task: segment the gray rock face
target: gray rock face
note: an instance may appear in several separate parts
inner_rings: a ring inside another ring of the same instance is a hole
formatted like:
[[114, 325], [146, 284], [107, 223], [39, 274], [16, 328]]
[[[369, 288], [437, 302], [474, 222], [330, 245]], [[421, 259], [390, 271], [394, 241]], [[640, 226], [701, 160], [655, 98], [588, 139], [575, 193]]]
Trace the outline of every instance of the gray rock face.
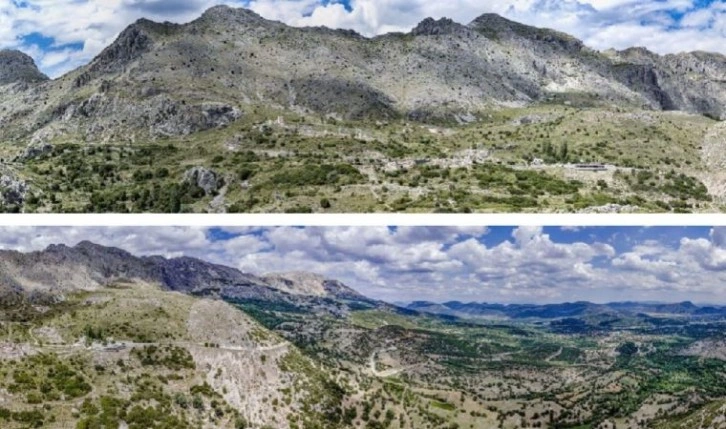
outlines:
[[132, 104], [118, 96], [101, 93], [97, 93], [78, 104], [70, 104], [54, 113], [57, 117], [68, 123], [86, 124], [83, 132], [88, 140], [119, 139], [129, 138], [130, 133], [118, 126], [119, 123], [134, 124], [135, 131], [143, 130], [154, 137], [187, 135], [197, 132], [226, 126], [242, 117], [241, 110], [225, 103], [211, 102], [189, 105], [182, 101], [175, 100], [166, 94], [156, 94], [152, 95]]
[[151, 43], [149, 36], [137, 24], [129, 27], [121, 33], [115, 42], [101, 53], [94, 61], [90, 71], [100, 71], [117, 70], [149, 50]]
[[11, 50], [0, 50], [0, 85], [19, 82], [29, 83], [46, 81], [48, 77], [41, 73], [38, 69], [33, 59], [29, 56], [19, 51]]
[[625, 84], [659, 103], [664, 110], [682, 110], [702, 113], [720, 119], [726, 119], [726, 106], [723, 101], [726, 90], [726, 56], [715, 53], [697, 52], [660, 56], [642, 48], [633, 48], [613, 54], [614, 63], [613, 68], [615, 76]]
[[122, 71], [124, 67], [150, 49], [153, 43], [143, 25], [151, 21], [140, 20], [123, 31], [113, 43], [99, 54], [89, 65], [86, 71], [81, 74], [75, 79], [74, 83], [77, 88], [88, 84], [92, 79], [101, 75]]
[[198, 105], [188, 106], [162, 96], [154, 99], [148, 109], [149, 126], [152, 134], [157, 136], [162, 135], [168, 136], [181, 135], [186, 135], [205, 130], [223, 127], [241, 118], [242, 114], [238, 108], [222, 103], [205, 103]]
[[614, 74], [616, 78], [630, 88], [632, 88], [643, 94], [663, 110], [672, 110], [676, 108], [675, 104], [668, 93], [661, 88], [658, 73], [653, 65], [629, 64], [618, 65], [614, 70]]
[[240, 110], [232, 106], [222, 103], [202, 103], [198, 108], [203, 120], [198, 128], [205, 129], [223, 127], [241, 118], [242, 114]]
[[[315, 77], [308, 79], [294, 79], [289, 84], [289, 88], [295, 88], [295, 105], [301, 106], [311, 111], [326, 114], [337, 114], [347, 119], [357, 120], [369, 118], [384, 119], [392, 119], [398, 116], [392, 99], [384, 93], [363, 82], [352, 82], [332, 77]], [[277, 102], [284, 103], [288, 95], [286, 91], [272, 95]]]
[[199, 166], [190, 169], [185, 172], [183, 180], [184, 182], [195, 185], [203, 189], [208, 196], [218, 190], [223, 185], [221, 179], [215, 171]]

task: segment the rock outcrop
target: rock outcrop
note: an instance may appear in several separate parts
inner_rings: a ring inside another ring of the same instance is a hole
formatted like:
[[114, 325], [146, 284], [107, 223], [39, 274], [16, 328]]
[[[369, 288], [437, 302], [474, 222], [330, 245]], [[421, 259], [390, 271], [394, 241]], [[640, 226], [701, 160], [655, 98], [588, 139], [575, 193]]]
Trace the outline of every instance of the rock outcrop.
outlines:
[[426, 18], [412, 30], [411, 34], [415, 36], [433, 36], [451, 34], [464, 27], [460, 24], [456, 23], [451, 19], [445, 18], [439, 20], [435, 20], [432, 18]]
[[18, 160], [25, 161], [37, 158], [47, 154], [53, 151], [54, 146], [48, 142], [38, 141], [40, 142], [32, 143], [27, 146], [25, 150]]

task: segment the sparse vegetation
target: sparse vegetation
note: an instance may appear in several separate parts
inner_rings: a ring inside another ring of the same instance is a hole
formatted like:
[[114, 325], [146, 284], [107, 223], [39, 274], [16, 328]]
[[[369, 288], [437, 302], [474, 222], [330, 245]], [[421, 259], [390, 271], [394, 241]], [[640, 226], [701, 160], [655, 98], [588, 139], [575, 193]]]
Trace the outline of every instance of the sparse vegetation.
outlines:
[[[595, 109], [584, 111], [568, 107], [547, 106], [491, 112], [491, 119], [434, 133], [421, 125], [390, 123], [384, 125], [355, 121], [339, 122], [336, 127], [326, 121], [265, 109], [226, 129], [206, 131], [183, 139], [168, 138], [165, 142], [109, 143], [96, 146], [65, 142], [56, 144], [51, 151], [27, 161], [21, 166], [38, 189], [30, 192], [23, 207], [8, 207], [4, 210], [71, 212], [150, 212], [171, 213], [207, 211], [215, 197], [223, 202], [214, 209], [232, 212], [275, 212], [304, 213], [324, 211], [349, 212], [390, 211], [418, 212], [575, 211], [616, 204], [637, 211], [698, 211], [719, 210], [702, 180], [703, 163], [699, 151], [702, 135], [713, 123], [706, 118], [650, 113], [661, 120], [645, 124], [632, 119], [637, 113]], [[217, 173], [218, 182], [210, 193], [183, 177], [195, 165]], [[364, 128], [369, 139], [361, 140], [336, 130]], [[267, 115], [285, 114], [289, 122], [263, 126]], [[517, 118], [539, 116], [549, 119], [517, 126]], [[575, 164], [608, 165], [601, 170], [580, 170]], [[313, 138], [296, 132], [301, 126], [318, 130]], [[232, 152], [221, 143], [231, 139], [238, 142]]]

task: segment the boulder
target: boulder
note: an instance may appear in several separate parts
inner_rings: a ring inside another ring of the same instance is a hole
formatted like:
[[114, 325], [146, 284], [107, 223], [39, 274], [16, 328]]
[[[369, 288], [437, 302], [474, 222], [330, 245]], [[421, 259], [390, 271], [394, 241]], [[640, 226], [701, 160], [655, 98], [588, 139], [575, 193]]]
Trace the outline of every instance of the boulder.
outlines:
[[221, 177], [214, 171], [201, 166], [197, 166], [187, 170], [184, 174], [183, 182], [195, 185], [204, 190], [206, 195], [212, 194], [218, 190], [223, 185]]
[[49, 153], [53, 151], [54, 146], [50, 143], [39, 141], [41, 142], [33, 143], [27, 146], [23, 154], [19, 158], [20, 161], [25, 161], [37, 158]]
[[28, 186], [26, 182], [7, 174], [0, 176], [0, 207], [11, 205], [21, 206], [24, 202], [28, 191]]

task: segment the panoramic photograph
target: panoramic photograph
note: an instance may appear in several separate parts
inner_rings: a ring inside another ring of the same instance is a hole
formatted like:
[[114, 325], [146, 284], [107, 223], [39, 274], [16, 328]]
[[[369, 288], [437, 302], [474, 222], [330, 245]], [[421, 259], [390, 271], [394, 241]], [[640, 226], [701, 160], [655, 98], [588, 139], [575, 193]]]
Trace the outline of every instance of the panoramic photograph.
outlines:
[[0, 428], [512, 428], [723, 428], [726, 423], [726, 228], [686, 227], [518, 227], [153, 227], [0, 227]]
[[726, 6], [723, 1], [587, 0], [534, 1], [324, 0], [179, 1], [163, 0], [13, 0], [0, 3], [0, 211], [31, 213], [270, 213], [467, 212], [594, 213], [725, 212], [726, 178], [722, 172], [726, 157]]
[[0, 429], [726, 429], [726, 1], [715, 0], [0, 0]]

